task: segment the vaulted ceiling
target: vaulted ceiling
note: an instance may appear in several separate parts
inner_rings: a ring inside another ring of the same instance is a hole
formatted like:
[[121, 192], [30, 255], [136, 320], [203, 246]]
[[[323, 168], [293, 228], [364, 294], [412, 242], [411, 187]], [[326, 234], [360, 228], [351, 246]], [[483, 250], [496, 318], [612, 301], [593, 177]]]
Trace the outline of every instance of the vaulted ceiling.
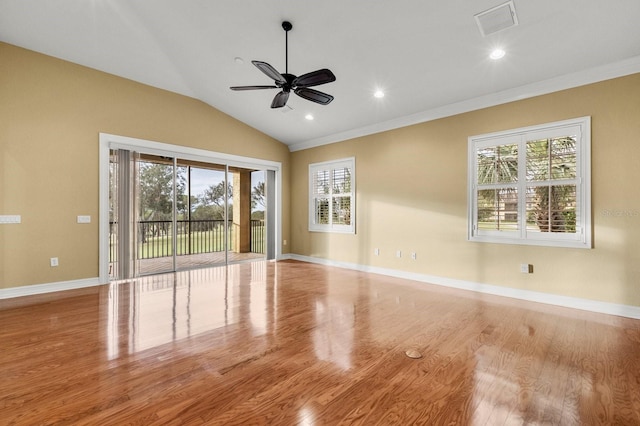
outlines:
[[[438, 2], [423, 0], [326, 0], [319, 2], [295, 0], [140, 0], [0, 0], [0, 40], [5, 42], [198, 99], [289, 145], [292, 150], [328, 143], [378, 131], [640, 71], [640, 0], [513, 0], [518, 24], [484, 37], [473, 16], [503, 3], [507, 0], [451, 0]], [[264, 60], [283, 73], [285, 69], [285, 34], [280, 24], [286, 19], [294, 24], [289, 36], [289, 72], [298, 75], [322, 68], [330, 68], [338, 80], [316, 88], [336, 97], [330, 105], [322, 106], [292, 95], [284, 109], [269, 108], [277, 90], [232, 92], [229, 86], [273, 84], [268, 77], [251, 64], [251, 60]], [[507, 54], [500, 60], [489, 59], [490, 52], [500, 46]], [[375, 90], [384, 90], [384, 98], [374, 98]], [[304, 119], [310, 113], [314, 120]]]

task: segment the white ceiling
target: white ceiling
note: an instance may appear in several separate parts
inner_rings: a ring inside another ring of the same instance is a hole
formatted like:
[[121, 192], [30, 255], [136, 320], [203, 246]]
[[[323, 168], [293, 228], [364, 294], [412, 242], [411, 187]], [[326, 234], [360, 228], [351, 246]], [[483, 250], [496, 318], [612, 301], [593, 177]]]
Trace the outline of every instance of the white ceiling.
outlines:
[[[289, 145], [292, 150], [318, 145], [534, 95], [640, 71], [640, 0], [514, 0], [519, 25], [483, 38], [473, 16], [507, 0], [348, 0], [301, 1], [295, 0], [0, 0], [0, 40], [5, 42], [198, 99]], [[280, 24], [284, 19], [294, 23], [289, 36], [289, 73], [299, 75], [321, 68], [331, 68], [338, 80], [315, 88], [336, 96], [330, 105], [322, 106], [291, 95], [288, 103], [293, 109], [286, 113], [269, 107], [276, 90], [232, 92], [229, 85], [271, 85], [271, 81], [250, 63], [253, 59], [267, 62], [283, 73], [285, 34]], [[508, 54], [497, 62], [487, 57], [494, 46], [502, 46]], [[378, 87], [387, 93], [382, 100], [371, 96]], [[308, 112], [316, 117], [312, 122], [304, 119]], [[245, 59], [242, 65], [235, 61], [236, 56]]]

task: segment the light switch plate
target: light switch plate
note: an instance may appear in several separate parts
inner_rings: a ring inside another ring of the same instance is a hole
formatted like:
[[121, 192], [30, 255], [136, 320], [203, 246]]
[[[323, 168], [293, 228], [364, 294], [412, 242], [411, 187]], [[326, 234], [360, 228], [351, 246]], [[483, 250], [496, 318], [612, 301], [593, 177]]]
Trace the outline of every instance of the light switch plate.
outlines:
[[533, 273], [533, 265], [531, 264], [520, 264], [520, 272], [522, 273], [529, 274]]
[[82, 224], [92, 223], [91, 222], [91, 216], [87, 215], [81, 215], [77, 216], [77, 223]]
[[21, 216], [19, 215], [0, 215], [0, 224], [16, 224], [21, 223]]

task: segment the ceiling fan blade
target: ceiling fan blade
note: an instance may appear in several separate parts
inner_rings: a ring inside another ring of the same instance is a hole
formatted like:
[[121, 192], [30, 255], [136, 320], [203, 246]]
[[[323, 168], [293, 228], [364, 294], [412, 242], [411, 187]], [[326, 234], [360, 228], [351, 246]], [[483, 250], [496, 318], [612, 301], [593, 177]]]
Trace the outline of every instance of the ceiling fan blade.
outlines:
[[265, 62], [257, 61], [253, 60], [252, 63], [261, 71], [276, 82], [276, 83], [285, 84], [286, 82], [285, 78], [274, 68], [269, 64]]
[[293, 87], [297, 87], [301, 88], [310, 87], [332, 82], [336, 80], [335, 75], [328, 69], [321, 69], [308, 73], [304, 74], [296, 78], [292, 83]]
[[280, 108], [285, 106], [289, 96], [290, 92], [286, 91], [280, 91], [274, 98], [271, 105], [271, 108]]
[[329, 104], [334, 98], [333, 96], [313, 89], [305, 88], [299, 88], [295, 89], [295, 93], [299, 96], [310, 101], [325, 105]]
[[238, 91], [251, 90], [270, 89], [275, 88], [279, 88], [276, 86], [268, 86], [264, 85], [266, 86], [234, 86], [229, 88], [232, 90]]

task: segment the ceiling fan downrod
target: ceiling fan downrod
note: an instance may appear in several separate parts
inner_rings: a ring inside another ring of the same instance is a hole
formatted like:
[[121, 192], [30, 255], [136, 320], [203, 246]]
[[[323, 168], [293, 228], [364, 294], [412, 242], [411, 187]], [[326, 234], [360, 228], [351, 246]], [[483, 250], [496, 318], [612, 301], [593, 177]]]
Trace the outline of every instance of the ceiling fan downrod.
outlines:
[[282, 26], [282, 27], [285, 31], [285, 73], [288, 74], [288, 33], [292, 28], [292, 24], [288, 21], [283, 21]]

